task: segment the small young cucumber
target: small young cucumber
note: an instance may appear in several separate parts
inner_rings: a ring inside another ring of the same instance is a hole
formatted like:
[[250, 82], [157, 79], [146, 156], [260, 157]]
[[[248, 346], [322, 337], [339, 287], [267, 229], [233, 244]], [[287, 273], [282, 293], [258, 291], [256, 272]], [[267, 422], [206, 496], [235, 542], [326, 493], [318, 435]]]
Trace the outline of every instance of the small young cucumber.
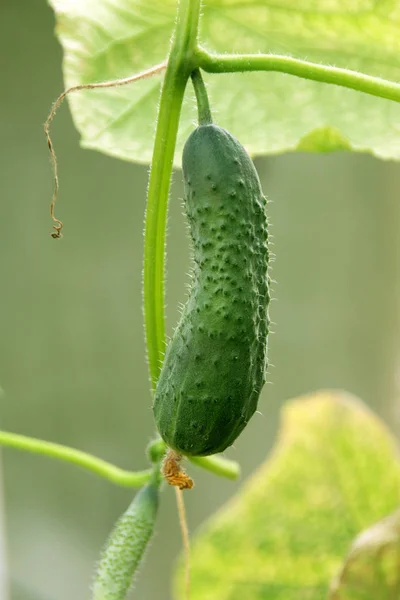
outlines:
[[194, 263], [191, 291], [179, 323], [167, 348], [155, 395], [153, 408], [158, 429], [165, 442], [172, 448], [185, 455], [201, 456], [220, 452], [232, 444], [244, 428], [255, 411], [266, 373], [269, 293], [266, 203], [254, 165], [242, 145], [227, 131], [213, 124], [198, 126], [186, 141], [183, 154], [184, 196], [192, 243]]
[[138, 492], [128, 509], [117, 522], [108, 540], [97, 569], [97, 573], [93, 587], [93, 600], [124, 600], [131, 584], [133, 576], [140, 563], [153, 532], [158, 505], [158, 484], [150, 483]]

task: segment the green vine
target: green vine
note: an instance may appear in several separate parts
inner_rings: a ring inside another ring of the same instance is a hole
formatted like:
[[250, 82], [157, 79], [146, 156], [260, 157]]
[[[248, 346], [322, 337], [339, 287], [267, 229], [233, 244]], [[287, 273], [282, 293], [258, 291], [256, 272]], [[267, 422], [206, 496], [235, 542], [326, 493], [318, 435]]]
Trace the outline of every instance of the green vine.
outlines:
[[0, 431], [0, 444], [9, 447], [30, 452], [76, 465], [121, 486], [132, 487], [140, 487], [146, 484], [151, 479], [153, 471], [152, 469], [134, 472], [124, 470], [106, 461], [79, 450], [59, 444], [25, 436], [3, 431]]
[[165, 347], [164, 274], [165, 235], [170, 182], [183, 96], [190, 73], [194, 69], [193, 58], [196, 45], [200, 7], [200, 0], [180, 0], [176, 28], [162, 90], [161, 95], [148, 191], [145, 227], [144, 254], [144, 273], [143, 288], [146, 341], [151, 383], [154, 390], [160, 371]]
[[[154, 469], [148, 469], [140, 471], [125, 470], [92, 455], [70, 447], [55, 443], [0, 430], [0, 445], [48, 457], [72, 464], [91, 472], [120, 486], [129, 487], [142, 487], [152, 479]], [[235, 462], [220, 456], [194, 458], [189, 459], [192, 463], [218, 475], [230, 479], [238, 479], [240, 472], [239, 465]], [[147, 447], [147, 454], [150, 462], [158, 465], [167, 448], [163, 440], [157, 439]]]
[[393, 101], [400, 102], [400, 84], [387, 80], [346, 69], [313, 63], [288, 56], [257, 54], [246, 55], [212, 54], [198, 46], [195, 51], [196, 66], [209, 73], [225, 73], [242, 72], [263, 71], [267, 72], [272, 71], [284, 73], [319, 82], [337, 85]]

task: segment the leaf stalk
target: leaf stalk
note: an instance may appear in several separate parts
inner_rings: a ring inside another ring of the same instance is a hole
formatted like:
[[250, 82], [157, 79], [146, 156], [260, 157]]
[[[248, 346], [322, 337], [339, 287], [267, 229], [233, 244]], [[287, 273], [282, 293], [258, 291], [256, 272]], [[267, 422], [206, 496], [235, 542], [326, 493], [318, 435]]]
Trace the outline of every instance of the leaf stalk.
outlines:
[[336, 85], [400, 103], [400, 83], [394, 82], [352, 70], [314, 63], [288, 56], [260, 54], [245, 54], [241, 55], [219, 54], [211, 54], [201, 47], [196, 47], [195, 56], [197, 66], [210, 73], [223, 73], [265, 71], [279, 72], [318, 82]]

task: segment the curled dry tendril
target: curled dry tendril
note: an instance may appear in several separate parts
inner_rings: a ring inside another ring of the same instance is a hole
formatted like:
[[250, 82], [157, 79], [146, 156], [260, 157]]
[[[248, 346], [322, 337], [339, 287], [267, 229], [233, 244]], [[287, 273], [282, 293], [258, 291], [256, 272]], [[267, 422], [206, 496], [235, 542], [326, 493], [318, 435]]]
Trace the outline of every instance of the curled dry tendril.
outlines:
[[53, 222], [54, 231], [50, 234], [55, 240], [62, 237], [63, 222], [55, 217], [55, 205], [58, 197], [59, 189], [58, 167], [56, 155], [50, 134], [50, 127], [57, 110], [67, 95], [77, 91], [104, 88], [108, 88], [126, 85], [138, 80], [150, 77], [164, 70], [167, 65], [167, 60], [146, 70], [129, 77], [120, 79], [101, 82], [76, 85], [68, 88], [56, 99], [52, 106], [49, 114], [44, 125], [44, 130], [49, 150], [53, 173], [53, 181], [54, 183], [52, 199], [50, 207], [50, 215]]

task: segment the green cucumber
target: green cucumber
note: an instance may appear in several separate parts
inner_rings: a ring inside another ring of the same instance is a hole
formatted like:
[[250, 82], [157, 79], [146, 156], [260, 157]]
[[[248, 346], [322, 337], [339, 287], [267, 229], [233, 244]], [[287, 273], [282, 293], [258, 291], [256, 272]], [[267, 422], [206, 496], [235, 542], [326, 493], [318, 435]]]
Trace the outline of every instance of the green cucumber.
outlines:
[[117, 522], [109, 538], [99, 563], [93, 589], [93, 600], [124, 600], [131, 585], [133, 576], [140, 564], [153, 532], [158, 507], [159, 487], [158, 482], [154, 482], [147, 485], [138, 492], [128, 509]]
[[179, 323], [167, 348], [155, 393], [153, 410], [160, 435], [171, 448], [185, 455], [202, 456], [221, 452], [233, 443], [255, 412], [260, 393], [266, 377], [269, 291], [268, 264], [269, 260], [266, 203], [255, 167], [242, 145], [227, 131], [213, 124], [205, 124], [197, 127], [188, 138], [183, 153], [184, 197], [192, 242], [194, 263], [191, 291]]

